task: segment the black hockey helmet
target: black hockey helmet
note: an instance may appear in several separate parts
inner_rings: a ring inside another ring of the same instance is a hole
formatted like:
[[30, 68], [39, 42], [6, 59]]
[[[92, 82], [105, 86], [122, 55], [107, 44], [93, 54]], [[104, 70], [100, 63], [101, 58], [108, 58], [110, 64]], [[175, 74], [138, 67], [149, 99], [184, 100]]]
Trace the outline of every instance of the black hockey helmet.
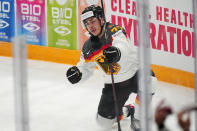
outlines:
[[88, 7], [83, 10], [82, 13], [81, 18], [84, 25], [85, 25], [85, 20], [91, 17], [97, 17], [99, 20], [104, 17], [103, 14], [104, 16], [103, 11], [103, 10], [100, 6], [94, 5], [92, 5]]

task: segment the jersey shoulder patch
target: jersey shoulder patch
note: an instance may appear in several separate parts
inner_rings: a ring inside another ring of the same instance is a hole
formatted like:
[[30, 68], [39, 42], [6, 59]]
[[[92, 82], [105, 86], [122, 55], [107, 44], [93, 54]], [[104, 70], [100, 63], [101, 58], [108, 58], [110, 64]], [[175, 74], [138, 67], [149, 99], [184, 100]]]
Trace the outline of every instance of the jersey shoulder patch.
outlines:
[[108, 30], [111, 35], [113, 35], [119, 31], [121, 30], [123, 33], [124, 34], [126, 35], [126, 33], [125, 29], [121, 27], [118, 25], [113, 24], [109, 23], [107, 26]]

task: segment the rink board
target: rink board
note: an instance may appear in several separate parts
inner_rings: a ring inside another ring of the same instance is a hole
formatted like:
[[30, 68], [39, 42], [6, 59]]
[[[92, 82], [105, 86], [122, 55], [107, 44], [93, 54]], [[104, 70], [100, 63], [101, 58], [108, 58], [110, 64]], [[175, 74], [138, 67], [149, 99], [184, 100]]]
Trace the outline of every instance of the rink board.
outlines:
[[[47, 47], [34, 45], [29, 45], [27, 46], [28, 50], [28, 58], [31, 59], [46, 61], [54, 62], [59, 63], [63, 63], [72, 65], [76, 65], [80, 58], [80, 51], [55, 48], [51, 47]], [[152, 65], [152, 68], [156, 75], [159, 81], [162, 81], [171, 83], [185, 86], [190, 88], [194, 88], [194, 74], [192, 73], [176, 69], [158, 65], [153, 64], [155, 65]], [[6, 56], [10, 57], [12, 56], [12, 52], [11, 47], [12, 49], [12, 44], [4, 42], [0, 42], [0, 56]]]
[[[63, 49], [51, 47], [40, 46], [36, 45], [27, 45], [28, 53], [28, 58], [31, 59], [47, 61], [59, 63], [71, 64], [71, 65], [75, 64], [79, 61], [80, 55], [80, 51], [72, 50]], [[12, 55], [12, 44], [4, 42], [0, 42], [0, 56], [7, 56], [11, 57]]]

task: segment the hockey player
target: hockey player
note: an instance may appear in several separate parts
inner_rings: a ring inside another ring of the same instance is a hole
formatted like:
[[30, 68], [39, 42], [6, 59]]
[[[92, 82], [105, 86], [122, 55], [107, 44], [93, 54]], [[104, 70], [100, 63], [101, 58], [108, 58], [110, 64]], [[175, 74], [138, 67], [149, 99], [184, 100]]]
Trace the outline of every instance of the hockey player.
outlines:
[[[119, 115], [122, 116], [123, 112], [122, 110], [126, 101], [127, 101], [131, 93], [137, 93], [138, 87], [138, 83], [137, 79], [138, 75], [138, 69], [137, 48], [130, 43], [125, 31], [122, 27], [109, 23], [105, 23], [103, 14], [103, 10], [100, 6], [92, 5], [84, 9], [82, 13], [81, 17], [83, 24], [90, 35], [90, 37], [84, 44], [81, 54], [80, 61], [77, 65], [72, 67], [68, 69], [67, 73], [67, 77], [69, 81], [73, 84], [77, 83], [86, 79], [91, 76], [96, 66], [97, 66], [100, 71], [103, 72], [105, 78], [105, 82], [104, 86], [98, 107], [97, 120], [98, 123], [107, 128], [111, 128], [116, 120], [116, 115], [114, 105], [113, 93], [112, 88], [112, 82], [110, 74], [109, 64], [111, 64], [113, 68], [113, 72], [118, 105], [119, 111]], [[133, 107], [129, 106], [126, 106], [128, 110], [127, 113], [131, 112], [133, 117]], [[153, 74], [152, 79], [156, 79]]]
[[191, 128], [195, 126], [192, 125], [194, 119], [191, 119], [192, 113], [193, 113], [197, 112], [197, 105], [194, 104], [185, 106], [182, 110], [178, 112], [174, 112], [171, 106], [167, 105], [163, 99], [158, 105], [156, 108], [156, 110], [154, 116], [157, 127], [159, 131], [172, 131], [176, 130], [189, 131], [193, 129]]

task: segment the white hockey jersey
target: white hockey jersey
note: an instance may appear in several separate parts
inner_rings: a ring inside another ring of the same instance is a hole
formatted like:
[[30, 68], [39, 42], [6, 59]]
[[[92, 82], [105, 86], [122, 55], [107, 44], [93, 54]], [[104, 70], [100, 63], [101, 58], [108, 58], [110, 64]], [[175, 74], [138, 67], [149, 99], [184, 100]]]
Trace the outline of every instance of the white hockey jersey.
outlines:
[[105, 60], [105, 56], [103, 54], [103, 50], [108, 47], [110, 46], [114, 46], [120, 49], [121, 55], [120, 61], [117, 62], [112, 64], [113, 68], [114, 80], [115, 83], [121, 82], [127, 80], [133, 76], [135, 76], [134, 75], [138, 69], [137, 47], [134, 46], [129, 40], [124, 29], [118, 25], [114, 25], [110, 23], [107, 23], [107, 28], [106, 32], [107, 34], [107, 38], [104, 38], [100, 39], [97, 37], [92, 36], [86, 41], [84, 45], [81, 53], [80, 62], [78, 62], [77, 66], [82, 73], [82, 80], [85, 80], [90, 77], [95, 69], [96, 65], [100, 71], [103, 72], [105, 83], [112, 83], [109, 66]]

